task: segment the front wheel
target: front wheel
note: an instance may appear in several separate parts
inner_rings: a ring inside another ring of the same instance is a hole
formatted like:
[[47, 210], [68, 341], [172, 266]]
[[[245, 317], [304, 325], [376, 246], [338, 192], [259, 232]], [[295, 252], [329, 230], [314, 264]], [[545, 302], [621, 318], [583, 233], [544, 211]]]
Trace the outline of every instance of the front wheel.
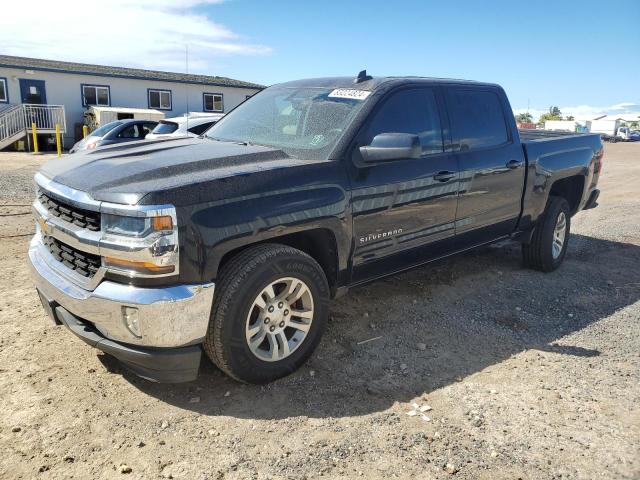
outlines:
[[531, 243], [522, 245], [523, 259], [525, 266], [548, 273], [558, 268], [564, 259], [566, 253], [570, 231], [570, 214], [568, 202], [562, 197], [550, 196], [543, 218], [535, 228]]
[[280, 244], [265, 244], [249, 248], [230, 260], [221, 271], [216, 287], [215, 300], [204, 348], [210, 359], [223, 371], [238, 380], [249, 383], [267, 383], [295, 371], [312, 353], [319, 342], [328, 318], [329, 287], [323, 270], [314, 259], [302, 251]]

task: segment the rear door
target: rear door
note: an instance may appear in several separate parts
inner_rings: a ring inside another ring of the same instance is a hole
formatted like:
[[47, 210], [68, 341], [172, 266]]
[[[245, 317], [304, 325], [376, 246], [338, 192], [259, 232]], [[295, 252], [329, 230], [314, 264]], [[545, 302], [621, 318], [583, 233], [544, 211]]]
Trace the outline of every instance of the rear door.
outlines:
[[514, 128], [507, 120], [507, 115], [512, 115], [502, 89], [487, 87], [465, 87], [445, 86], [447, 109], [449, 116], [455, 156], [460, 167], [460, 188], [456, 218], [456, 240], [457, 250], [493, 240], [513, 232], [520, 214], [525, 171], [524, 154], [518, 139], [513, 137]]
[[[442, 116], [443, 109], [440, 89], [417, 86], [389, 92], [373, 110], [357, 138], [357, 146], [370, 145], [373, 137], [381, 133], [407, 133], [419, 135], [422, 147], [422, 158], [411, 158], [376, 164], [353, 166], [351, 177], [354, 238], [353, 282], [362, 281], [425, 262], [433, 257], [441, 255], [444, 249], [453, 248], [454, 223], [458, 188], [458, 168], [455, 156], [444, 150], [449, 138]], [[358, 164], [359, 149], [354, 148], [354, 165]]]

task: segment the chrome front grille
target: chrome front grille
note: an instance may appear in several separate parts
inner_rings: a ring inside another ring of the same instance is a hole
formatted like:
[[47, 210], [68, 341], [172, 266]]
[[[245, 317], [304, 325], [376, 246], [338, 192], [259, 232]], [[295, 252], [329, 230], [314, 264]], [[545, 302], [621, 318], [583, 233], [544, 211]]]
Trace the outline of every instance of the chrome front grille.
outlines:
[[47, 194], [39, 188], [37, 194], [38, 199], [45, 209], [52, 215], [68, 222], [91, 231], [100, 231], [101, 227], [101, 217], [99, 212], [79, 208], [71, 204], [63, 202]]
[[[88, 193], [76, 190], [55, 182], [38, 173], [34, 177], [37, 185], [37, 198], [33, 205], [36, 222], [36, 240], [41, 246], [42, 256], [52, 269], [81, 288], [92, 291], [100, 284], [108, 271], [131, 277], [154, 278], [178, 275], [179, 269], [178, 229], [176, 211], [174, 205], [137, 205], [117, 204], [95, 200]], [[170, 232], [159, 231], [140, 237], [120, 235], [102, 231], [101, 216], [105, 214], [144, 218], [171, 216], [173, 228]], [[172, 272], [135, 271], [133, 267], [146, 262], [159, 266], [174, 265]], [[103, 262], [104, 258], [118, 259], [122, 265], [113, 263], [109, 265]]]
[[100, 256], [82, 252], [50, 236], [43, 236], [42, 241], [45, 246], [54, 258], [75, 272], [86, 278], [92, 278], [97, 272], [101, 265], [101, 260]]

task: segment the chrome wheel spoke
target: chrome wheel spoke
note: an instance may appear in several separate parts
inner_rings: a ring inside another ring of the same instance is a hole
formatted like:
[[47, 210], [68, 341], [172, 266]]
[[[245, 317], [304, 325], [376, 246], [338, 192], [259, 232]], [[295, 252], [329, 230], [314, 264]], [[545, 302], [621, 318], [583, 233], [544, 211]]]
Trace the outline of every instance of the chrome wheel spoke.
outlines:
[[299, 289], [301, 285], [300, 281], [296, 279], [290, 279], [292, 280], [288, 282], [287, 287], [283, 292], [283, 296], [282, 294], [283, 299], [289, 301], [289, 297], [297, 290], [295, 289]]
[[291, 312], [291, 317], [297, 317], [311, 320], [313, 317], [313, 310], [296, 310], [292, 309]]
[[248, 335], [252, 338], [258, 333], [261, 331], [262, 327], [262, 322], [259, 320], [254, 326], [248, 327], [247, 332]]
[[294, 289], [287, 295], [286, 300], [291, 304], [295, 303], [298, 300], [305, 295], [309, 293], [309, 291], [305, 284], [301, 282], [298, 282]]
[[255, 349], [259, 347], [263, 342], [267, 334], [267, 330], [263, 330], [256, 335], [258, 336], [255, 336], [251, 339], [249, 344], [252, 349]]
[[309, 324], [311, 323], [303, 323], [295, 321], [289, 321], [288, 326], [293, 328], [306, 334], [309, 330], [311, 325]]
[[290, 353], [289, 342], [283, 330], [279, 331], [275, 336], [278, 341], [279, 341], [280, 345], [279, 344], [280, 350], [280, 356], [283, 358], [287, 357]]
[[279, 345], [275, 335], [273, 334], [269, 334], [268, 336], [269, 350], [268, 352], [271, 360], [273, 361], [279, 359]]
[[268, 300], [272, 300], [276, 298], [275, 292], [273, 288], [273, 284], [269, 284], [263, 291], [263, 293], [267, 295]]
[[266, 307], [266, 303], [261, 293], [256, 299], [254, 303], [254, 305], [260, 309], [260, 310], [264, 311]]

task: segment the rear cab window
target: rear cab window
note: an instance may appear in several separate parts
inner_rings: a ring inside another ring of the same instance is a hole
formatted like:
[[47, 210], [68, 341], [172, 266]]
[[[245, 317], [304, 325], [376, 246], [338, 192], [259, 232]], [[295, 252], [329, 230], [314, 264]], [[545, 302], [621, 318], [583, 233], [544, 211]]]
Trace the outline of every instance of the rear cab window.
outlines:
[[510, 140], [501, 99], [496, 91], [490, 90], [451, 87], [447, 89], [446, 97], [453, 138], [453, 150], [464, 151], [495, 147], [507, 144]]
[[429, 88], [410, 88], [391, 93], [374, 115], [366, 130], [364, 141], [366, 145], [370, 145], [375, 136], [382, 133], [405, 133], [418, 135], [422, 149], [422, 155], [443, 153], [443, 135], [436, 97], [434, 90]]

